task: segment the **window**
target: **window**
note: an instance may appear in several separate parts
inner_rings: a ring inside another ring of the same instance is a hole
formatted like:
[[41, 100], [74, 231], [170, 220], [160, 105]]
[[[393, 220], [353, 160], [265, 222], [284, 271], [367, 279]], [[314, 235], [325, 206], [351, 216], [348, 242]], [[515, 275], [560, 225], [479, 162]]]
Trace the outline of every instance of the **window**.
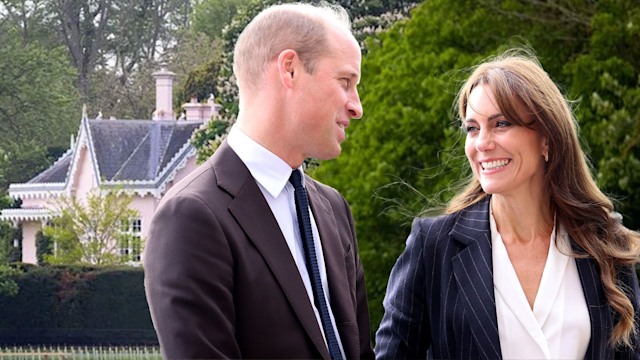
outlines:
[[121, 231], [122, 235], [120, 242], [120, 254], [126, 262], [140, 262], [141, 256], [141, 236], [142, 224], [141, 219], [134, 219], [127, 223], [123, 223]]

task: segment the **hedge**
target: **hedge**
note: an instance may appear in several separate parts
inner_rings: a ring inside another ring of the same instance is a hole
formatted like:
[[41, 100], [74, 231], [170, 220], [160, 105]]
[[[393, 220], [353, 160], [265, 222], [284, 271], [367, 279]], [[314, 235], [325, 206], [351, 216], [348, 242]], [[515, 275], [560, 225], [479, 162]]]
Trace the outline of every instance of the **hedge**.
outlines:
[[23, 345], [50, 345], [91, 346], [106, 345], [121, 346], [136, 345], [155, 346], [159, 344], [153, 328], [144, 292], [142, 268], [125, 267], [34, 266], [20, 265], [23, 272], [14, 278], [19, 286], [19, 293], [14, 297], [0, 295], [0, 346]]
[[157, 345], [158, 341], [152, 324], [144, 292], [142, 268], [128, 267], [43, 266], [23, 266], [23, 272], [14, 278], [20, 289], [16, 297], [0, 296], [0, 345], [70, 345], [74, 346], [93, 345]]

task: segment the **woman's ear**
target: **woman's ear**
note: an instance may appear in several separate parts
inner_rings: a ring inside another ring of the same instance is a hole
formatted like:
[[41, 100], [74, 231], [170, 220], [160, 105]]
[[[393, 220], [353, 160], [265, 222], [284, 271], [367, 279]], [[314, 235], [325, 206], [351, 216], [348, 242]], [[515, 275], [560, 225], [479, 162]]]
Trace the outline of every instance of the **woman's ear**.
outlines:
[[300, 60], [295, 50], [290, 49], [286, 49], [281, 52], [278, 57], [277, 61], [277, 65], [279, 77], [283, 86], [287, 88], [292, 88], [295, 74], [296, 63]]
[[546, 163], [547, 162], [549, 161], [549, 142], [547, 136], [543, 137], [543, 142], [542, 155]]

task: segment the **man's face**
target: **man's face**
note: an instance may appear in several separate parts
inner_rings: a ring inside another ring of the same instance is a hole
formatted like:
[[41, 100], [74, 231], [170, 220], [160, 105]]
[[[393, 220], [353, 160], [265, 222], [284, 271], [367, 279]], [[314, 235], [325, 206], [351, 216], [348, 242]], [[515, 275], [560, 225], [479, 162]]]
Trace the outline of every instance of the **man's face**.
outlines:
[[328, 34], [329, 42], [329, 52], [317, 61], [312, 75], [302, 71], [299, 84], [295, 98], [295, 112], [296, 130], [298, 134], [300, 151], [305, 158], [331, 159], [337, 157], [341, 151], [341, 144], [346, 138], [345, 130], [349, 125], [351, 119], [359, 119], [362, 115], [362, 108], [357, 90], [357, 85], [360, 79], [361, 51], [359, 45], [352, 35], [342, 31], [332, 31]]

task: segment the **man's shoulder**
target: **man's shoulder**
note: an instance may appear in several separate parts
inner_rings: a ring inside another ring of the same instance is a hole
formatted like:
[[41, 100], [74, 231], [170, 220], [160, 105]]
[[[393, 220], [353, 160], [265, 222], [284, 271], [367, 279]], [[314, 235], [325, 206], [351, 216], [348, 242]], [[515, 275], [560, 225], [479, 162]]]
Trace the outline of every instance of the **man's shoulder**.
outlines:
[[211, 158], [205, 162], [199, 165], [183, 178], [176, 182], [165, 195], [165, 198], [174, 196], [192, 191], [197, 191], [202, 188], [202, 189], [211, 188], [210, 184], [215, 181], [215, 174], [211, 162]]
[[317, 180], [306, 174], [306, 181], [311, 184], [311, 186], [307, 185], [308, 188], [313, 188], [319, 193], [323, 195], [331, 200], [333, 199], [337, 200], [346, 201], [341, 193], [336, 189]]
[[165, 198], [181, 195], [190, 195], [203, 193], [208, 194], [214, 193], [221, 190], [219, 185], [223, 181], [233, 184], [238, 176], [238, 169], [244, 166], [237, 156], [229, 146], [223, 143], [212, 156], [198, 166], [182, 179], [175, 183], [170, 190], [166, 193]]

